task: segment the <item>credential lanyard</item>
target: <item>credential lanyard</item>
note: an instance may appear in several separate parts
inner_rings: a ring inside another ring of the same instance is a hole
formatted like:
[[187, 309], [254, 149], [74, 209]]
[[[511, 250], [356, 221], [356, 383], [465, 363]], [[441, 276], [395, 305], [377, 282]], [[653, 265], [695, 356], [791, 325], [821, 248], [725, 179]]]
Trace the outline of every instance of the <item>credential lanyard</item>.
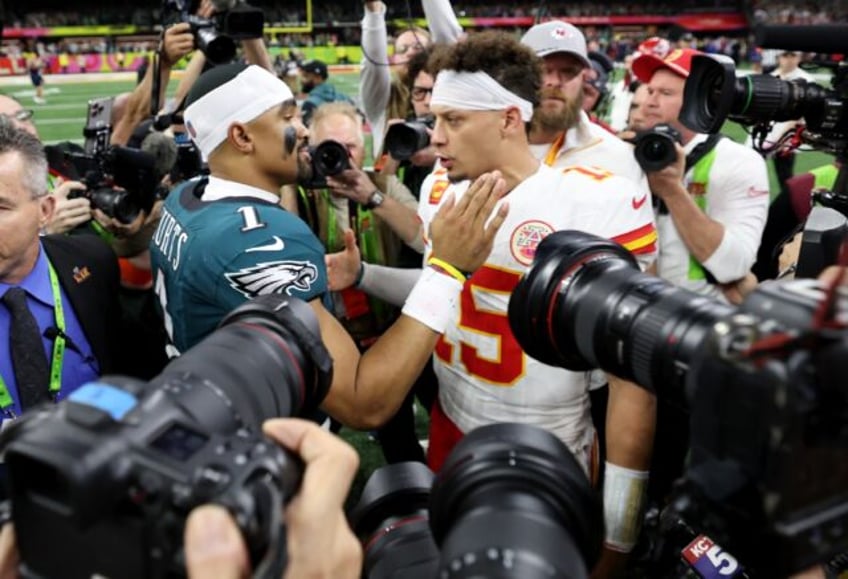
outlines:
[[[58, 331], [54, 340], [50, 373], [49, 392], [52, 399], [56, 397], [61, 387], [62, 370], [64, 353], [66, 345], [65, 334], [65, 320], [60, 288], [58, 277], [52, 265], [48, 262], [48, 268], [50, 283], [54, 301], [54, 312], [56, 327]], [[3, 378], [0, 375], [0, 408], [6, 413], [13, 406], [14, 402]]]

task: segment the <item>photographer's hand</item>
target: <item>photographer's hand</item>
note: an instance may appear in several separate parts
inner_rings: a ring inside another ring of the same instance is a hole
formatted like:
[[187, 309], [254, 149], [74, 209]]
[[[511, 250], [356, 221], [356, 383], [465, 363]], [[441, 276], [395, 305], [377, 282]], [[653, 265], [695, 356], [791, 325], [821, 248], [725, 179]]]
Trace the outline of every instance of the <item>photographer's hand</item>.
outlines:
[[675, 162], [658, 171], [646, 173], [651, 191], [655, 195], [665, 200], [674, 195], [689, 195], [684, 185], [683, 181], [686, 171], [685, 167], [686, 157], [684, 150], [679, 144], [675, 144], [677, 155]]
[[[362, 553], [360, 545], [348, 526], [343, 505], [358, 466], [358, 456], [348, 444], [311, 422], [298, 419], [274, 419], [263, 424], [264, 433], [304, 459], [305, 467], [301, 488], [286, 508], [285, 517], [287, 533], [288, 561], [285, 577], [292, 579], [306, 577], [339, 578], [359, 578], [361, 573]], [[234, 579], [249, 576], [247, 551], [236, 524], [221, 507], [205, 506], [194, 510], [187, 521], [185, 536], [185, 548], [188, 576], [193, 579], [217, 578]]]
[[718, 287], [722, 292], [727, 301], [732, 304], [737, 305], [741, 304], [747, 295], [753, 291], [758, 286], [758, 281], [756, 277], [753, 273], [749, 272], [747, 275], [737, 281], [725, 284], [718, 284]]
[[100, 210], [95, 208], [93, 211], [93, 216], [106, 230], [119, 239], [125, 239], [136, 235], [142, 228], [148, 218], [148, 214], [141, 210], [131, 223], [124, 223], [114, 218], [110, 217]]
[[200, 4], [196, 12], [196, 15], [202, 18], [208, 19], [212, 17], [215, 13], [215, 8], [212, 0], [201, 0]]
[[194, 48], [194, 35], [192, 34], [190, 25], [185, 22], [180, 22], [166, 29], [164, 35], [161, 56], [165, 65], [170, 67], [174, 65], [191, 52]]
[[90, 220], [92, 216], [90, 201], [83, 197], [68, 199], [68, 195], [73, 191], [84, 191], [87, 186], [77, 181], [64, 181], [52, 194], [56, 200], [56, 207], [52, 218], [45, 228], [47, 234], [60, 234], [65, 233]]
[[333, 193], [350, 199], [362, 205], [366, 204], [376, 188], [375, 184], [363, 170], [356, 168], [349, 168], [335, 176], [326, 178], [328, 186]]
[[452, 194], [448, 194], [430, 225], [429, 235], [432, 245], [432, 256], [444, 261], [463, 272], [471, 273], [475, 271], [483, 264], [490, 254], [496, 233], [505, 220], [509, 208], [505, 201], [495, 210], [497, 202], [506, 194], [506, 184], [499, 171], [480, 175], [470, 186], [460, 200], [456, 202]]

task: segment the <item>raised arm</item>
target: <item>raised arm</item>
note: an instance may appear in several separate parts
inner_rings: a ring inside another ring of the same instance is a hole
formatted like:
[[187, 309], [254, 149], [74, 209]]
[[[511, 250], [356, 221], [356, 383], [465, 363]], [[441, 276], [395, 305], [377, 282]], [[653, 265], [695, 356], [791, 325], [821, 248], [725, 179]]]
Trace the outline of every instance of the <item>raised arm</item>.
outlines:
[[[116, 122], [109, 142], [116, 145], [126, 145], [133, 131], [138, 124], [150, 115], [151, 99], [155, 67], [149, 66], [143, 79], [129, 96], [124, 114]], [[159, 52], [160, 65], [159, 78], [160, 87], [159, 102], [163, 102], [172, 67], [194, 48], [194, 40], [188, 23], [178, 23], [165, 30]]]
[[365, 12], [362, 22], [362, 43], [363, 57], [360, 75], [359, 91], [363, 111], [372, 131], [372, 152], [376, 158], [382, 149], [391, 89], [391, 74], [388, 53], [388, 36], [385, 19], [386, 5], [380, 1], [367, 1], [365, 5]]
[[433, 42], [450, 44], [459, 41], [463, 33], [452, 6], [450, 0], [422, 0], [422, 5], [429, 29]]

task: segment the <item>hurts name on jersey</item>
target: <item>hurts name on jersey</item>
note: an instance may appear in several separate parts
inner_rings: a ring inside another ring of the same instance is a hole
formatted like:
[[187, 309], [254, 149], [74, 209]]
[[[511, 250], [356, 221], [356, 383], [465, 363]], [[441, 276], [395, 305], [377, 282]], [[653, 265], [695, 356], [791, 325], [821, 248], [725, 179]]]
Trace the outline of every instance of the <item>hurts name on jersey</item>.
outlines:
[[181, 251], [189, 237], [175, 217], [169, 213], [167, 209], [163, 208], [161, 219], [153, 238], [153, 242], [167, 259], [173, 270], [176, 271], [179, 266]]

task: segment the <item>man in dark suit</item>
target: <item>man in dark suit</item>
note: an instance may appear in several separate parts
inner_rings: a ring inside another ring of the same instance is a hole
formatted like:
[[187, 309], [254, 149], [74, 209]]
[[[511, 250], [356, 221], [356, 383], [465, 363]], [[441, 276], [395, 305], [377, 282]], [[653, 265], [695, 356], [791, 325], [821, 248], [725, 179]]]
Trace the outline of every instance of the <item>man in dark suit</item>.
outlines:
[[56, 201], [47, 191], [47, 162], [41, 145], [35, 137], [17, 128], [7, 119], [0, 119], [0, 387], [0, 418], [11, 418], [43, 401], [62, 399], [79, 386], [106, 373], [121, 373], [122, 355], [118, 301], [119, 271], [116, 256], [108, 245], [95, 236], [40, 236], [40, 232], [52, 216]]

